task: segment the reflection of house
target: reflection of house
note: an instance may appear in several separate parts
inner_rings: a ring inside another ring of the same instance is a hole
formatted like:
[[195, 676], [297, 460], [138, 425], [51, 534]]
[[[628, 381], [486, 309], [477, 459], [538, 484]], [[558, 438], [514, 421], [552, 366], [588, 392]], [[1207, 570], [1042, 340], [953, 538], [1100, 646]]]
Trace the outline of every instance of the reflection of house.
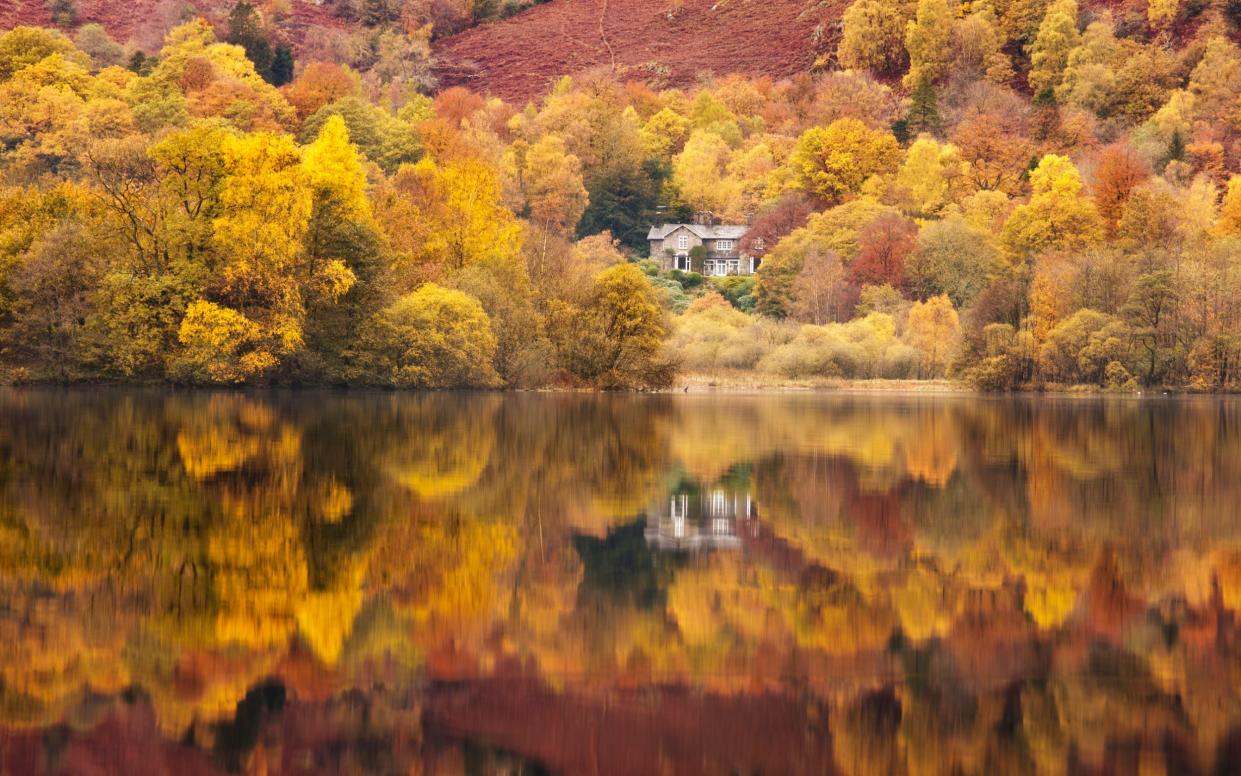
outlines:
[[691, 224], [665, 224], [652, 227], [648, 234], [652, 258], [660, 262], [664, 269], [698, 272], [710, 276], [741, 275], [753, 274], [761, 259], [744, 254], [739, 250], [739, 242], [749, 229], [745, 224], [716, 224], [711, 214], [699, 214]]
[[747, 529], [749, 522], [757, 520], [757, 507], [748, 492], [736, 491], [721, 486], [694, 492], [680, 492], [672, 494], [664, 508], [653, 514], [648, 514], [645, 536], [648, 545], [664, 550], [718, 550], [739, 548], [741, 532]]

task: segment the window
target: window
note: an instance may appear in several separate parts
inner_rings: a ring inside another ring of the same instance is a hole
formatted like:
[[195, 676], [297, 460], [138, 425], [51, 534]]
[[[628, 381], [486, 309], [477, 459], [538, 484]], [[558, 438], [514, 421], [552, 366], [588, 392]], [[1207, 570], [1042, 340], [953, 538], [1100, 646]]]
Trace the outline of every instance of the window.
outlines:
[[675, 257], [675, 269], [688, 272], [691, 267], [691, 261], [688, 255], [680, 254]]
[[727, 265], [729, 274], [735, 274], [739, 273], [740, 269], [740, 264], [739, 260], [728, 260]]
[[716, 240], [716, 250], [720, 252], [727, 252], [732, 250], [735, 242], [731, 240]]
[[684, 250], [688, 249], [689, 245], [689, 238], [687, 234], [682, 234], [677, 237], [677, 245], [678, 249]]

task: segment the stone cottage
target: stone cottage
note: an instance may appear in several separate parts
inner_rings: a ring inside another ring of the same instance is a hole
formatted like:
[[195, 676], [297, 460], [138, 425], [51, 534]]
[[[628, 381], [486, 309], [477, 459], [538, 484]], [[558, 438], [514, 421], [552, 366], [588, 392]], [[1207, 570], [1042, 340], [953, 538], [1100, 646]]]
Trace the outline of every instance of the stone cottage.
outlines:
[[648, 233], [651, 258], [657, 260], [665, 270], [695, 271], [708, 276], [749, 275], [755, 273], [761, 258], [739, 252], [739, 244], [749, 227], [743, 224], [716, 224], [711, 214], [698, 214], [692, 223], [678, 223], [653, 226]]

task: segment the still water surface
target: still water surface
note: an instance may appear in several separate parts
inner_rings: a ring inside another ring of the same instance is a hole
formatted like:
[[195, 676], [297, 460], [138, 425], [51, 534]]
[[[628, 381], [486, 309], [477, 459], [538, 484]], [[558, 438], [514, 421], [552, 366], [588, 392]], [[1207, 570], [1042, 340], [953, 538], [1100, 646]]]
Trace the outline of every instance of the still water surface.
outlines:
[[1134, 400], [816, 395], [727, 396], [437, 395], [8, 390], [0, 393], [0, 773], [77, 773], [774, 774], [1241, 773], [1241, 402], [1231, 399]]

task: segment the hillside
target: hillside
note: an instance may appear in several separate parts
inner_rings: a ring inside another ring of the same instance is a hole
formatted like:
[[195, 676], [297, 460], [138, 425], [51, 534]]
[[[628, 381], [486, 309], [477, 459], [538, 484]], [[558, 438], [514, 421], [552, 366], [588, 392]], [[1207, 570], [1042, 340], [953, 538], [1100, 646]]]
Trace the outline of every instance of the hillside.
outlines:
[[786, 76], [811, 68], [818, 56], [835, 50], [845, 0], [825, 0], [819, 4], [795, 0], [684, 0], [553, 0], [505, 21], [480, 26], [436, 43], [437, 71], [442, 86], [459, 85], [519, 102], [542, 93], [560, 76], [600, 66], [660, 86], [685, 86], [702, 73]]
[[[158, 51], [164, 33], [178, 21], [177, 17], [197, 13], [216, 23], [223, 21], [234, 4], [233, 0], [186, 0], [182, 3], [163, 0], [77, 0], [78, 24], [100, 23], [113, 38], [123, 43], [130, 42], [151, 52]], [[312, 27], [342, 27], [346, 24], [332, 13], [331, 8], [302, 0], [291, 0], [289, 16], [276, 20], [275, 26], [279, 34], [298, 47], [306, 30]], [[4, 0], [0, 5], [0, 29], [9, 29], [17, 25], [54, 26], [45, 0]]]
[[[600, 67], [657, 86], [686, 86], [705, 73], [781, 77], [808, 70], [820, 56], [827, 61], [839, 40], [839, 20], [848, 0], [718, 0], [553, 0], [504, 20], [481, 25], [435, 42], [436, 74], [442, 87], [463, 86], [519, 103], [544, 93], [558, 77]], [[113, 38], [151, 51], [158, 50], [163, 33], [177, 21], [174, 17], [195, 13], [221, 24], [233, 4], [228, 0], [187, 0], [183, 3], [164, 0], [78, 0], [78, 24], [101, 23]], [[332, 7], [303, 0], [292, 0], [288, 16], [273, 20], [277, 36], [291, 43], [299, 55], [308, 30], [320, 27], [347, 29], [359, 26], [334, 15]], [[11, 0], [0, 4], [0, 30], [20, 25], [53, 26], [45, 0]]]

